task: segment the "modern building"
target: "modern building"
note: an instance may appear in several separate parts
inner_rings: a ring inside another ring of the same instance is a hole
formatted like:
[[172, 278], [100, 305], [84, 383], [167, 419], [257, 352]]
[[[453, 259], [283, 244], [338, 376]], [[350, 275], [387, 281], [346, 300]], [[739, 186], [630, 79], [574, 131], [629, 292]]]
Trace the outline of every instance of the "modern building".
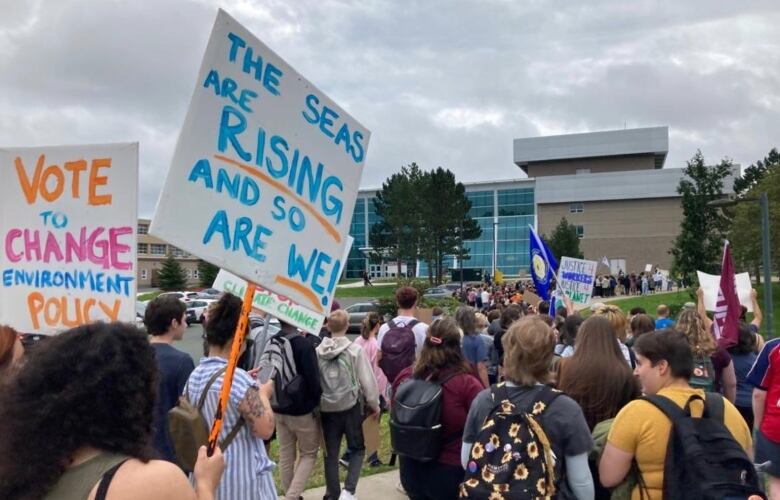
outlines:
[[149, 219], [138, 219], [137, 230], [138, 241], [137, 246], [137, 282], [138, 288], [151, 287], [157, 286], [157, 274], [168, 254], [171, 253], [180, 263], [187, 274], [187, 287], [194, 287], [199, 286], [198, 258], [147, 233], [151, 222]]
[[[466, 242], [470, 257], [462, 267], [486, 270], [497, 269], [509, 276], [526, 276], [529, 263], [528, 225], [534, 226], [540, 234], [550, 235], [563, 217], [576, 226], [581, 240], [580, 247], [586, 259], [600, 261], [607, 256], [612, 271], [641, 272], [649, 265], [668, 270], [672, 262], [669, 251], [679, 231], [682, 218], [681, 197], [676, 191], [684, 171], [680, 168], [664, 168], [668, 147], [668, 126], [635, 129], [514, 139], [514, 163], [529, 177], [510, 180], [465, 183], [466, 193], [472, 203], [471, 213], [483, 230], [479, 239]], [[370, 229], [377, 219], [372, 201], [378, 189], [360, 189], [349, 233], [355, 238], [346, 269], [346, 277], [359, 277], [362, 270], [369, 270], [373, 276], [383, 276], [386, 263], [370, 262], [366, 254]], [[428, 273], [423, 263], [416, 267], [419, 277]], [[726, 182], [725, 190], [732, 190], [733, 177]], [[450, 267], [458, 263], [453, 256], [447, 263]], [[599, 272], [608, 272], [607, 267], [600, 267]], [[734, 177], [740, 173], [735, 166]]]

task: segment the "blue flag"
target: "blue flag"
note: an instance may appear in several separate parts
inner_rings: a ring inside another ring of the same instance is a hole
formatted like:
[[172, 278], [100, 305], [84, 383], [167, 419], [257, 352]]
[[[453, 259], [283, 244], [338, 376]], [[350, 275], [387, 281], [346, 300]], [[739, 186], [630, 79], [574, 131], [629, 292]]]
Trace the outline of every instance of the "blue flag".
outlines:
[[529, 224], [530, 238], [530, 271], [536, 290], [537, 295], [543, 300], [550, 300], [550, 287], [556, 271], [558, 267], [558, 263], [547, 245], [538, 235]]

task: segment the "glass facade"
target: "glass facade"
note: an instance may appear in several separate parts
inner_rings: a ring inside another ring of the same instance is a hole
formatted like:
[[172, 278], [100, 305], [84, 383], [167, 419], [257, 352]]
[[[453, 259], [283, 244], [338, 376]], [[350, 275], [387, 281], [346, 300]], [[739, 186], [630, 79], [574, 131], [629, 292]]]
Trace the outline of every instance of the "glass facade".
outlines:
[[350, 226], [350, 236], [355, 238], [347, 260], [346, 271], [344, 275], [347, 278], [360, 278], [362, 271], [367, 269], [367, 262], [363, 253], [359, 249], [367, 246], [368, 240], [368, 232], [371, 228], [366, 226], [366, 208], [369, 204], [373, 212], [373, 203], [364, 198], [357, 198]]
[[[493, 266], [494, 242], [494, 230], [497, 234], [496, 268], [506, 275], [526, 274], [529, 264], [529, 225], [533, 226], [535, 217], [534, 192], [533, 187], [468, 191], [466, 194], [472, 204], [470, 214], [483, 230], [479, 238], [464, 242], [469, 255], [464, 264], [464, 268], [482, 269], [490, 272]], [[369, 229], [378, 219], [375, 213], [372, 198], [358, 198], [350, 228], [350, 234], [356, 239], [349, 256], [345, 277], [350, 278], [359, 278], [362, 271], [368, 267], [367, 259], [359, 249], [367, 246]], [[427, 276], [427, 263], [419, 262], [417, 268], [417, 276]], [[445, 269], [454, 267], [457, 256], [448, 256], [444, 263]]]

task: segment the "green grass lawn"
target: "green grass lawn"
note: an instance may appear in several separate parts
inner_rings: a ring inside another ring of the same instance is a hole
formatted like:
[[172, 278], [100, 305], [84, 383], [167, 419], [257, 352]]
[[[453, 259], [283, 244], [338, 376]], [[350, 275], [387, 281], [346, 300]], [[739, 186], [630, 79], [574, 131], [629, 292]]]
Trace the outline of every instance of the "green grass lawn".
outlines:
[[[381, 461], [386, 464], [389, 462], [391, 453], [390, 437], [389, 430], [389, 415], [384, 413], [380, 426], [380, 443], [378, 455]], [[317, 456], [317, 461], [310, 477], [306, 485], [306, 489], [315, 488], [325, 485], [324, 469], [324, 441]], [[370, 467], [365, 462], [360, 477], [364, 477], [398, 468], [394, 466], [385, 465], [378, 467]], [[278, 462], [278, 441], [274, 440], [271, 447], [271, 459]], [[279, 471], [278, 467], [274, 471], [274, 479], [278, 490], [281, 495], [282, 492], [279, 479]], [[342, 484], [346, 477], [346, 469], [340, 466], [340, 480]], [[341, 452], [345, 452], [346, 442], [343, 441]]]
[[335, 294], [336, 298], [363, 298], [370, 299], [393, 298], [396, 288], [395, 286], [366, 286], [368, 287], [345, 288], [337, 288]]

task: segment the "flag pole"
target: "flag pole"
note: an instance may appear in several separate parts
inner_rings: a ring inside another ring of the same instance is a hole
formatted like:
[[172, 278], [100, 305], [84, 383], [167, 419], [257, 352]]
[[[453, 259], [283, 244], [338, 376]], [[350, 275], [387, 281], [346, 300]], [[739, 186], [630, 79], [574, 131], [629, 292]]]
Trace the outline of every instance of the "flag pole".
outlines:
[[234, 336], [230, 355], [224, 375], [223, 382], [215, 416], [215, 419], [210, 431], [207, 452], [208, 456], [212, 456], [217, 444], [229, 398], [234, 374], [237, 363], [240, 356], [241, 348], [245, 338], [248, 324], [248, 319], [255, 293], [256, 287], [255, 283], [248, 283], [244, 295], [241, 312]]

